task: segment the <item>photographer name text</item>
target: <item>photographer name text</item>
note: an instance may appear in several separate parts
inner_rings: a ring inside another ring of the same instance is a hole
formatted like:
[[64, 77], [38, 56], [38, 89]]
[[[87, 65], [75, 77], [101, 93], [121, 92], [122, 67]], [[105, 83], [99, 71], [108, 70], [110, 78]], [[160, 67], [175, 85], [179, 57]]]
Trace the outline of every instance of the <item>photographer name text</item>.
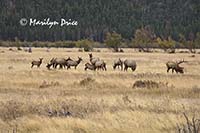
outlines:
[[39, 26], [48, 26], [46, 27], [51, 28], [55, 26], [61, 26], [59, 27], [68, 26], [76, 26], [78, 25], [78, 21], [70, 19], [67, 19], [61, 18], [60, 21], [52, 20], [50, 18], [46, 18], [41, 20], [39, 20], [35, 18], [25, 19], [27, 18], [23, 18], [20, 20], [20, 24], [21, 26], [25, 26], [27, 25], [32, 27]]

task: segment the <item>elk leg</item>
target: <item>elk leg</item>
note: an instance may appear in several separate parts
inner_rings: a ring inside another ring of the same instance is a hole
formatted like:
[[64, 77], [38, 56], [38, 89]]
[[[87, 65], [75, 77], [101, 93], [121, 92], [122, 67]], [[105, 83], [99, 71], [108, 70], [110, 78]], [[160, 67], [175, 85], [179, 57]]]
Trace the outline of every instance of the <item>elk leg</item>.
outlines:
[[54, 63], [53, 66], [54, 69], [56, 69], [57, 64]]
[[62, 65], [60, 63], [60, 69], [62, 69]]
[[114, 71], [115, 69], [115, 64], [113, 67]]
[[107, 70], [106, 66], [105, 65], [104, 68], [106, 72]]
[[104, 72], [104, 66], [101, 66], [101, 68]]
[[56, 69], [58, 64], [55, 64], [54, 68]]
[[177, 74], [179, 72], [176, 68], [175, 71]]
[[172, 73], [174, 73], [174, 68], [172, 68]]
[[124, 68], [124, 71], [127, 71], [128, 67], [126, 65]]
[[171, 68], [168, 68], [167, 70], [167, 74], [168, 73]]

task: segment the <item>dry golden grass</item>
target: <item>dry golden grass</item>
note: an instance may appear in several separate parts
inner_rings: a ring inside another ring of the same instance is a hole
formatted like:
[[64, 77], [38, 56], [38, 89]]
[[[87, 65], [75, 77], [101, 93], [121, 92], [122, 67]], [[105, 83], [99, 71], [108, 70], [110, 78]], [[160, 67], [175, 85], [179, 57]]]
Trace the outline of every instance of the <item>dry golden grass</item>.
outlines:
[[[185, 122], [182, 112], [186, 112], [191, 118], [195, 113], [196, 117], [200, 117], [200, 88], [199, 84], [200, 80], [200, 54], [193, 57], [189, 54], [144, 53], [139, 53], [130, 49], [125, 49], [125, 53], [113, 53], [106, 49], [101, 49], [101, 52], [94, 52], [94, 56], [104, 59], [107, 63], [108, 71], [99, 71], [95, 72], [91, 71], [84, 71], [84, 64], [89, 61], [88, 57], [88, 53], [80, 52], [76, 49], [51, 49], [48, 53], [45, 48], [34, 48], [32, 53], [27, 53], [23, 51], [9, 51], [8, 48], [0, 48], [0, 51], [5, 51], [0, 53], [0, 132], [4, 132], [13, 131], [25, 133], [29, 132], [52, 133], [59, 132], [63, 133], [70, 132], [151, 132], [174, 132], [177, 125]], [[45, 66], [48, 61], [53, 57], [67, 57], [69, 56], [76, 60], [79, 55], [83, 58], [83, 62], [78, 66], [77, 70], [47, 70]], [[135, 72], [124, 72], [112, 69], [112, 62], [119, 57], [123, 59], [129, 58], [136, 60], [138, 66]], [[167, 74], [165, 63], [170, 60], [179, 60], [184, 58], [188, 62], [184, 64], [186, 74]], [[157, 88], [132, 88], [134, 82], [139, 80], [151, 80], [164, 85]], [[40, 68], [30, 68], [32, 60], [36, 60], [40, 57], [44, 57], [44, 61]], [[70, 112], [70, 116], [65, 116], [63, 112]]]

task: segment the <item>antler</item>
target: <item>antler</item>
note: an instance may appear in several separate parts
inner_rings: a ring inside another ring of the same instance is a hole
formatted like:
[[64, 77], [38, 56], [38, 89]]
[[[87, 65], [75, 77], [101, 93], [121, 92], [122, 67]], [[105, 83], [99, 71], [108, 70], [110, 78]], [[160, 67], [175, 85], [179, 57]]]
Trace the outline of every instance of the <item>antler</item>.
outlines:
[[185, 62], [184, 59], [181, 61], [177, 62], [177, 64], [180, 64]]

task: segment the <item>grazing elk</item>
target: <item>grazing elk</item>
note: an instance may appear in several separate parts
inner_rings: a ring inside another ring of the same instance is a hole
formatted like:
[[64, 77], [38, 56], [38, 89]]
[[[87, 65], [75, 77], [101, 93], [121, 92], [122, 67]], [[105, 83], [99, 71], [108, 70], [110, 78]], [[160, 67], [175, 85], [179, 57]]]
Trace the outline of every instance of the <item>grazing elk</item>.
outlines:
[[128, 60], [127, 58], [124, 62], [124, 71], [127, 71], [128, 68], [131, 68], [133, 70], [131, 71], [135, 71], [137, 66], [136, 63], [136, 61], [132, 60]]
[[68, 63], [68, 61], [72, 61], [72, 60], [69, 56], [67, 59], [63, 58], [57, 58], [53, 61], [54, 63], [54, 69], [55, 67], [56, 69], [59, 64], [60, 68], [63, 68], [64, 66], [64, 68], [69, 65], [67, 65]]
[[101, 69], [106, 71], [107, 70], [106, 65], [106, 63], [102, 60], [99, 59], [101, 58], [97, 58], [93, 57], [92, 53], [90, 54], [89, 55], [89, 56], [91, 64], [95, 66], [95, 71], [96, 69], [99, 70]]
[[96, 70], [96, 67], [93, 65], [87, 62], [85, 65], [85, 70], [89, 69], [90, 70]]
[[72, 66], [74, 66], [75, 70], [76, 68], [80, 63], [82, 61], [82, 57], [81, 59], [79, 56], [77, 61], [69, 60], [67, 62], [67, 69], [68, 69]]
[[51, 65], [54, 69], [55, 67], [56, 61], [54, 61], [58, 58], [52, 58], [49, 63], [48, 62], [46, 66], [49, 70], [51, 67]]
[[52, 65], [54, 69], [55, 67], [55, 59], [57, 58], [53, 58], [49, 61], [51, 62], [49, 64], [48, 62], [46, 66], [49, 70]]
[[120, 58], [116, 60], [114, 60], [113, 69], [115, 70], [117, 66], [118, 68], [118, 70], [120, 66], [122, 71], [123, 69], [123, 62]]
[[98, 60], [100, 61], [96, 61], [94, 65], [95, 66], [95, 70], [98, 69], [96, 70], [101, 70], [101, 69], [106, 71], [107, 70], [106, 65], [106, 63], [102, 60]]
[[167, 71], [168, 73], [171, 68], [172, 70], [172, 72], [173, 74], [175, 69], [176, 73], [182, 73], [183, 75], [184, 71], [183, 72], [184, 68], [185, 67], [181, 67], [179, 66], [180, 64], [185, 62], [183, 59], [182, 61], [176, 62], [172, 61], [168, 61], [166, 64], [167, 68]]
[[52, 68], [57, 68], [58, 64], [60, 68], [60, 69], [66, 66], [67, 66], [68, 61], [73, 59], [70, 58], [69, 56], [67, 59], [63, 58], [53, 58], [50, 60], [50, 64], [49, 62], [46, 67], [47, 67], [49, 70], [52, 65], [54, 67]]
[[39, 58], [39, 61], [32, 61], [31, 64], [32, 64], [31, 69], [35, 64], [37, 67], [41, 67], [40, 66], [42, 63], [43, 58]]
[[93, 65], [98, 61], [101, 59], [93, 57], [92, 53], [90, 53], [89, 56], [91, 64]]

